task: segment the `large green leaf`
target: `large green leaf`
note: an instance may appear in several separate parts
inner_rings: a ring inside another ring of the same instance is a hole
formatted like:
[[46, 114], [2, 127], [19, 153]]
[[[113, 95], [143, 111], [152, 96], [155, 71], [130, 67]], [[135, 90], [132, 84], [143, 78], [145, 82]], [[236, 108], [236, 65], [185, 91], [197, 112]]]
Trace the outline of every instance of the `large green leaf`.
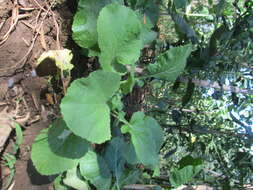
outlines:
[[130, 125], [125, 125], [121, 128], [123, 133], [129, 132], [131, 135], [131, 141], [134, 147], [135, 152], [139, 161], [145, 165], [154, 168], [157, 164], [159, 160], [159, 154], [158, 154], [163, 141], [163, 132], [159, 124], [152, 117], [146, 116], [141, 112], [135, 112], [130, 121]]
[[170, 177], [170, 181], [173, 187], [178, 187], [192, 180], [194, 176], [198, 174], [202, 169], [203, 168], [203, 164], [202, 160], [198, 158], [194, 158], [190, 156], [186, 156], [179, 161], [179, 168], [172, 171]]
[[42, 130], [42, 131], [36, 138], [34, 143], [32, 147], [32, 152], [31, 156], [33, 163], [38, 171], [42, 174], [47, 175], [51, 175], [60, 173], [72, 168], [76, 167], [81, 157], [83, 157], [90, 147], [90, 144], [85, 140], [81, 138], [74, 135], [68, 130], [64, 121], [60, 119], [54, 122], [49, 129]]
[[81, 179], [78, 174], [77, 168], [73, 168], [73, 169], [68, 170], [66, 174], [66, 176], [63, 180], [63, 183], [68, 186], [74, 188], [76, 190], [90, 190], [90, 188], [87, 182]]
[[94, 152], [92, 151], [90, 151], [81, 159], [80, 164], [80, 170], [83, 177], [91, 182], [97, 189], [102, 190], [109, 190], [111, 185], [111, 179], [112, 177], [109, 169], [106, 162], [105, 161], [102, 157], [98, 155]]
[[125, 143], [124, 150], [124, 156], [128, 163], [132, 165], [134, 165], [140, 163], [140, 162], [136, 154], [136, 152], [133, 144], [132, 143], [131, 141], [130, 143], [126, 144]]
[[191, 52], [192, 48], [192, 44], [189, 44], [184, 46], [174, 47], [165, 52], [158, 56], [156, 63], [148, 65], [148, 69], [149, 73], [148, 77], [153, 77], [159, 79], [170, 81], [175, 81], [179, 74], [184, 70], [186, 63], [186, 61]]
[[76, 80], [70, 86], [66, 95], [63, 99], [61, 105], [61, 110], [68, 127], [72, 131], [77, 135], [82, 137], [93, 143], [103, 143], [111, 138], [110, 125], [110, 109], [106, 103], [119, 88], [120, 84], [120, 77], [118, 74], [99, 70], [92, 73], [88, 78], [84, 78]]
[[98, 37], [98, 41], [101, 52], [100, 58], [100, 62], [103, 69], [108, 70], [113, 70], [112, 65], [117, 64], [131, 64], [135, 63], [138, 59], [140, 55], [140, 51], [142, 44], [140, 37], [141, 29], [141, 24], [135, 12], [128, 8], [115, 3], [105, 6], [101, 11], [99, 15], [97, 25]]
[[97, 44], [97, 19], [100, 11], [108, 2], [109, 1], [93, 0], [79, 0], [78, 9], [77, 13], [75, 15], [72, 27], [73, 35], [72, 35], [74, 40], [76, 41], [78, 45], [84, 48], [91, 48]]
[[97, 51], [98, 50], [97, 43], [98, 39], [97, 38], [97, 20], [100, 10], [106, 5], [110, 3], [116, 2], [122, 4], [123, 4], [123, 0], [79, 0], [78, 7], [78, 9], [75, 15], [72, 27], [73, 34], [72, 35], [73, 39], [75, 40], [78, 45], [84, 48], [92, 48], [92, 49]]
[[125, 143], [123, 139], [119, 137], [117, 137], [112, 139], [106, 148], [106, 149], [104, 157], [110, 169], [113, 173], [116, 179], [116, 183], [119, 190], [119, 181], [123, 173], [124, 169], [124, 165], [126, 161], [123, 154], [124, 148]]

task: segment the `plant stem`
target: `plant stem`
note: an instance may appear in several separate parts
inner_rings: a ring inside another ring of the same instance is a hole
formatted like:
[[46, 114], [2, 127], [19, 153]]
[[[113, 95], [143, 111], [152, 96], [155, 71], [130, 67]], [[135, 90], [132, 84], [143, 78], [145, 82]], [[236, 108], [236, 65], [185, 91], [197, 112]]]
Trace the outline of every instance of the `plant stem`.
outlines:
[[119, 113], [115, 111], [113, 112], [111, 112], [112, 117], [113, 116], [126, 125], [132, 126], [131, 125], [127, 120], [126, 120], [119, 117]]

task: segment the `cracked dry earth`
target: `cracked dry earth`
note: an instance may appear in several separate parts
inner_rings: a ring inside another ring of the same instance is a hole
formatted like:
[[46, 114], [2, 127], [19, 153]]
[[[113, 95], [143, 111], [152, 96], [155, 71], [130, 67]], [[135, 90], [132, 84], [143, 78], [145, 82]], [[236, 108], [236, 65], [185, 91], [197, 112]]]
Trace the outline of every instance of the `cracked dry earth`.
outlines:
[[[58, 113], [58, 103], [62, 94], [61, 89], [56, 91], [52, 84], [48, 82], [48, 76], [44, 77], [54, 68], [49, 67], [43, 68], [39, 76], [36, 66], [36, 61], [42, 53], [48, 50], [62, 49], [67, 46], [69, 40], [72, 15], [70, 9], [71, 2], [58, 5], [53, 5], [51, 0], [0, 0], [0, 190], [46, 190], [50, 189], [51, 180], [47, 177], [39, 175], [35, 170], [30, 160], [30, 150], [34, 139], [41, 129], [48, 127], [50, 121], [56, 117]], [[15, 164], [15, 174], [13, 178], [11, 175], [11, 169], [6, 166], [5, 155], [13, 153], [13, 146], [16, 140], [15, 127], [17, 123], [21, 126], [23, 134], [23, 141], [17, 154], [14, 155], [17, 160]]]

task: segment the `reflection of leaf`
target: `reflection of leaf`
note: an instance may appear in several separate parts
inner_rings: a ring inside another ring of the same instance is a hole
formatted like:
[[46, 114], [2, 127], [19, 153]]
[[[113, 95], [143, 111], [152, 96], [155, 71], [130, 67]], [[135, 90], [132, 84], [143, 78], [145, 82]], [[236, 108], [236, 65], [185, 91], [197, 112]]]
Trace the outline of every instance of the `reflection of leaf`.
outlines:
[[140, 39], [141, 25], [136, 13], [132, 10], [126, 7], [122, 6], [118, 4], [110, 4], [103, 8], [100, 13], [97, 23], [98, 39], [99, 46], [101, 51], [101, 55], [99, 59], [101, 64], [102, 68], [106, 70], [113, 70], [112, 65], [115, 64], [123, 64], [121, 65], [130, 64], [134, 64], [138, 59], [140, 55], [140, 51], [142, 44]]
[[174, 47], [159, 55], [155, 64], [150, 64], [148, 67], [149, 74], [148, 77], [153, 77], [159, 79], [171, 81], [175, 81], [179, 74], [184, 70], [186, 63], [186, 61], [191, 52], [192, 48], [192, 44], [189, 44], [184, 46]]
[[133, 145], [138, 159], [140, 163], [142, 163], [147, 166], [155, 167], [158, 162], [159, 158], [159, 154], [158, 153], [162, 144], [163, 140], [163, 132], [156, 120], [151, 117], [145, 116], [144, 113], [140, 112], [136, 112], [132, 117], [130, 123], [130, 125], [125, 125], [121, 128], [123, 133], [129, 132], [131, 135], [131, 141]]
[[120, 76], [117, 74], [100, 70], [92, 73], [89, 77], [76, 80], [71, 84], [66, 95], [63, 99], [61, 105], [61, 110], [65, 120], [69, 128], [77, 135], [90, 141], [94, 143], [102, 143], [111, 138], [110, 125], [110, 111], [108, 106], [106, 103], [113, 95], [119, 88], [120, 82]]
[[109, 190], [111, 185], [111, 174], [106, 162], [105, 161], [102, 157], [96, 154], [95, 152], [89, 151], [82, 159], [80, 162], [80, 169], [82, 176], [88, 180], [99, 190]]
[[49, 129], [42, 130], [40, 134], [36, 138], [34, 143], [32, 147], [32, 154], [31, 156], [33, 163], [38, 171], [42, 174], [47, 175], [51, 175], [60, 173], [73, 168], [77, 166], [79, 159], [83, 157], [88, 150], [91, 145], [85, 140], [72, 134], [67, 128], [65, 122], [62, 120], [56, 120]]
[[38, 60], [37, 65], [43, 64], [43, 61], [49, 58], [56, 61], [55, 62], [55, 63], [58, 68], [63, 71], [70, 71], [72, 70], [74, 66], [71, 63], [71, 61], [73, 57], [73, 55], [70, 50], [66, 49], [62, 49], [64, 50], [51, 50], [43, 53]]

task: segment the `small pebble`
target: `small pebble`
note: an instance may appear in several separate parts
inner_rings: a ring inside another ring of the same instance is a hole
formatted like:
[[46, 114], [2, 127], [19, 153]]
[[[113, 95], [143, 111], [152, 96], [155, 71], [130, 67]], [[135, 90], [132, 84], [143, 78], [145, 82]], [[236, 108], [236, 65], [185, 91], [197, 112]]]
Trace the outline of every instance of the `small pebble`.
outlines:
[[8, 88], [12, 88], [14, 85], [14, 78], [12, 76], [8, 81]]

